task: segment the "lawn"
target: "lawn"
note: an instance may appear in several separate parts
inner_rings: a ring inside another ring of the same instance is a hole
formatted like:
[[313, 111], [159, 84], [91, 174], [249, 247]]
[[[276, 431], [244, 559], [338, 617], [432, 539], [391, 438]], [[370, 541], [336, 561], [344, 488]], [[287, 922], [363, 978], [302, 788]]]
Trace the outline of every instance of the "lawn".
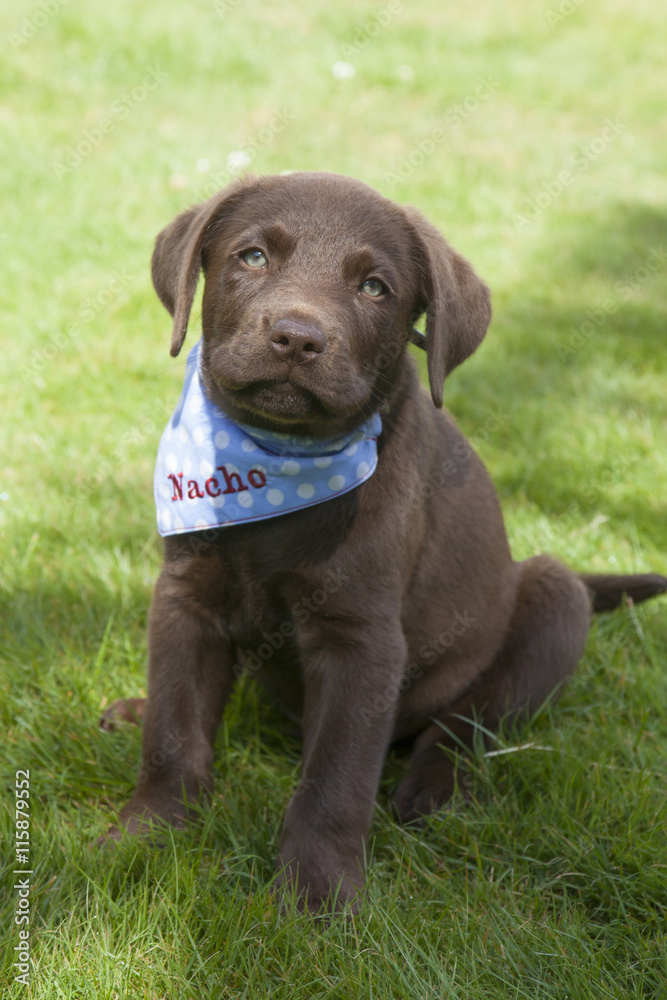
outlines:
[[[667, 599], [598, 618], [580, 668], [564, 697], [522, 730], [502, 732], [492, 756], [479, 753], [469, 762], [472, 797], [418, 830], [397, 827], [385, 808], [406, 761], [394, 753], [383, 778], [369, 844], [367, 904], [355, 921], [326, 923], [275, 908], [270, 889], [281, 817], [299, 774], [299, 736], [250, 681], [239, 684], [219, 732], [214, 799], [196, 827], [173, 835], [162, 850], [125, 841], [116, 852], [89, 848], [133, 789], [141, 749], [138, 730], [104, 733], [96, 727], [101, 709], [120, 694], [140, 695], [145, 685], [146, 616], [161, 554], [152, 500], [152, 469], [159, 436], [180, 391], [183, 366], [169, 357], [170, 323], [149, 282], [153, 236], [182, 208], [204, 198], [243, 171], [326, 170], [357, 176], [399, 202], [418, 206], [472, 262], [494, 291], [495, 320], [481, 350], [446, 382], [445, 402], [484, 459], [499, 489], [516, 558], [548, 550], [581, 571], [666, 571], [667, 180], [664, 67], [667, 9], [651, 0], [538, 0], [440, 5], [420, 0], [257, 4], [247, 0], [100, 4], [2, 1], [0, 288], [3, 322], [0, 502], [0, 704], [3, 807], [0, 986], [3, 996], [75, 1000], [319, 997], [349, 999], [667, 998]], [[29, 771], [30, 876], [15, 876], [15, 774]], [[15, 981], [17, 955], [28, 939], [32, 963], [28, 986]], [[201, 313], [194, 309], [189, 344], [195, 341]], [[11, 887], [27, 877], [30, 894]]]

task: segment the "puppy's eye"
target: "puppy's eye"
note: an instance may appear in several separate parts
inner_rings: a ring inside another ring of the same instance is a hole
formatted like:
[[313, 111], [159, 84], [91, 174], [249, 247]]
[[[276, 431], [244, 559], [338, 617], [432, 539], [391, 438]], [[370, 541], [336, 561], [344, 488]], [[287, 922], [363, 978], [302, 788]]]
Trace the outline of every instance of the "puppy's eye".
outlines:
[[361, 290], [372, 297], [378, 297], [384, 294], [387, 290], [384, 284], [378, 279], [371, 278], [365, 281], [361, 286]]
[[244, 252], [241, 256], [243, 261], [251, 268], [262, 268], [268, 266], [268, 260], [262, 251], [256, 248], [254, 248]]

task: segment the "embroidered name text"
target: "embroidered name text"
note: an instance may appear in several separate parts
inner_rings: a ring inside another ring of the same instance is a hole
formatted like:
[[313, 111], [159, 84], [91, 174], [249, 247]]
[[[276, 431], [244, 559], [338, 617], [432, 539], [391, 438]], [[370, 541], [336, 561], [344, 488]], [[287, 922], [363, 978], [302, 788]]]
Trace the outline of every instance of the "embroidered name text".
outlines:
[[187, 490], [188, 499], [204, 498], [206, 496], [212, 497], [246, 491], [251, 487], [255, 489], [262, 489], [266, 484], [266, 475], [262, 470], [254, 468], [247, 473], [248, 487], [238, 472], [229, 472], [225, 466], [219, 466], [216, 470], [222, 473], [222, 480], [212, 476], [205, 480], [202, 487], [199, 481], [193, 479], [189, 479], [185, 488], [183, 483], [183, 473], [171, 473], [166, 476], [172, 482], [173, 494], [171, 498], [172, 502], [184, 500], [184, 489]]

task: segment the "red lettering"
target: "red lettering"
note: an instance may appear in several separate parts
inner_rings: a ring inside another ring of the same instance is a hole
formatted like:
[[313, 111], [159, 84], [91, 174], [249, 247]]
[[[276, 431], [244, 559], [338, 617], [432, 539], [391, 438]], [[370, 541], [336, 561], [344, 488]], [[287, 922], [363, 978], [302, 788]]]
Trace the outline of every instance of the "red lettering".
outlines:
[[166, 477], [172, 480], [174, 494], [171, 498], [172, 502], [178, 500], [183, 500], [183, 487], [182, 482], [183, 474], [179, 473], [178, 475], [174, 474], [170, 474]]
[[266, 485], [266, 476], [261, 470], [253, 469], [248, 472], [248, 482], [254, 487], [259, 489]]
[[[211, 477], [205, 481], [205, 489], [209, 496], [213, 497], [220, 496], [221, 490], [219, 487], [218, 481], [215, 477]], [[213, 488], [212, 488], [210, 484], [213, 484]]]
[[188, 497], [191, 499], [199, 498], [203, 498], [205, 494], [200, 490], [198, 485], [196, 481], [190, 480], [188, 483]]
[[[248, 490], [248, 487], [243, 482], [239, 474], [235, 472], [229, 473], [224, 466], [216, 468], [223, 474], [225, 480], [226, 488], [222, 493], [227, 494]], [[239, 483], [237, 487], [233, 487], [233, 478]]]

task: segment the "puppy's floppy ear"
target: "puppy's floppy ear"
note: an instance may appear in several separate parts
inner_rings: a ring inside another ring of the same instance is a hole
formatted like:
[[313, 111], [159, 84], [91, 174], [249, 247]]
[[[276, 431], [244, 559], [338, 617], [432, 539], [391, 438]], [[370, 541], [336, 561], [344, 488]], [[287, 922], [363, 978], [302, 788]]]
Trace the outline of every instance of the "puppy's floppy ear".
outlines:
[[202, 265], [202, 251], [211, 225], [233, 209], [258, 182], [254, 177], [241, 179], [203, 203], [190, 208], [175, 218], [157, 237], [151, 263], [152, 279], [159, 298], [174, 319], [170, 352], [173, 357], [178, 355], [185, 339], [189, 317]]
[[443, 403], [443, 385], [446, 375], [475, 351], [483, 339], [491, 319], [490, 292], [485, 283], [477, 276], [469, 262], [455, 251], [435, 228], [415, 209], [407, 207], [405, 211], [414, 233], [417, 246], [417, 257], [421, 279], [421, 305], [426, 311], [426, 337], [427, 363], [431, 393], [434, 404], [440, 408]]

